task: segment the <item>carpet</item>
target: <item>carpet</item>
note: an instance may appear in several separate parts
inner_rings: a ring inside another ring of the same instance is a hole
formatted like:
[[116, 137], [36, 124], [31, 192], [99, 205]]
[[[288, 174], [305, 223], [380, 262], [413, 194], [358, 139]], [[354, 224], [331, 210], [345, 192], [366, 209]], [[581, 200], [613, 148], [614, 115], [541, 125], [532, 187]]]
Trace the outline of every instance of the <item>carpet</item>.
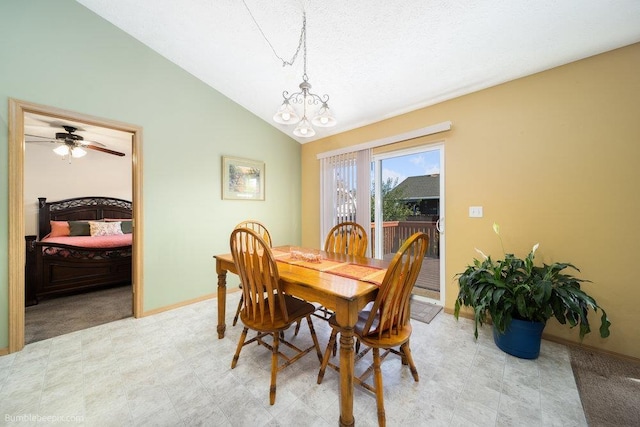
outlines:
[[570, 352], [571, 364], [587, 421], [589, 427], [619, 426], [640, 426], [640, 364], [609, 356], [577, 347], [569, 347]]
[[118, 320], [132, 316], [132, 292], [131, 285], [116, 287], [70, 296], [42, 300], [36, 305], [25, 308], [25, 343], [27, 344]]
[[442, 309], [442, 307], [437, 305], [426, 302], [420, 301], [415, 299], [411, 299], [411, 317], [412, 319], [429, 324]]

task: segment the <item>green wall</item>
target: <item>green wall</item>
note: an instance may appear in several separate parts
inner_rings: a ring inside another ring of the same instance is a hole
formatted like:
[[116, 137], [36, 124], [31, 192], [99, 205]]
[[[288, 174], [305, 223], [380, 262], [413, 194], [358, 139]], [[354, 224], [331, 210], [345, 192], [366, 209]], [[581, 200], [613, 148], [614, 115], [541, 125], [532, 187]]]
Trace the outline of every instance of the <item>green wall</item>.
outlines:
[[[300, 243], [300, 148], [299, 144], [73, 0], [1, 0], [0, 6], [0, 186], [0, 349], [8, 347], [8, 97], [137, 125], [143, 128], [143, 138], [144, 312], [215, 293], [216, 287], [214, 254], [228, 251], [228, 236], [234, 225], [242, 219], [251, 218], [259, 219], [269, 225], [275, 244]], [[221, 201], [221, 158], [222, 154], [266, 161], [266, 201]]]

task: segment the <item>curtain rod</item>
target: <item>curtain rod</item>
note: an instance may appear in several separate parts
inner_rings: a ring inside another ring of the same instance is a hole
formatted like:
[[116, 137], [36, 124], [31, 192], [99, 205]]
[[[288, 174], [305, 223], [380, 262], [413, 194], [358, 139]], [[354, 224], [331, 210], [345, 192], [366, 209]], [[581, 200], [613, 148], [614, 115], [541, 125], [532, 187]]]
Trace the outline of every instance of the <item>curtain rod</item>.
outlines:
[[395, 143], [407, 141], [421, 137], [431, 135], [450, 130], [452, 126], [452, 121], [447, 121], [400, 134], [387, 137], [351, 146], [325, 152], [317, 154], [317, 160], [333, 156], [377, 147]]

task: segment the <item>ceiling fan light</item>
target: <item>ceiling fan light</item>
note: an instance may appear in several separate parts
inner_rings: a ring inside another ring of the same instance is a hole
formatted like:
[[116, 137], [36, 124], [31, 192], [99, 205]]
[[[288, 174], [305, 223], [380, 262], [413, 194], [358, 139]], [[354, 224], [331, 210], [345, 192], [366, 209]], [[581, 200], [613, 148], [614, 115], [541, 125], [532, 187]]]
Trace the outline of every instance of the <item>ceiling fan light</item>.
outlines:
[[86, 150], [83, 149], [79, 147], [75, 147], [71, 149], [71, 154], [73, 158], [79, 158], [84, 156], [87, 154]]
[[312, 120], [313, 125], [320, 127], [331, 127], [336, 125], [337, 121], [331, 113], [327, 104], [323, 103], [316, 116]]
[[292, 133], [296, 136], [304, 138], [313, 137], [316, 133], [308, 119], [304, 116]]
[[273, 118], [276, 123], [283, 124], [292, 124], [296, 123], [299, 119], [299, 117], [293, 108], [287, 100], [285, 100], [280, 107], [276, 113]]
[[63, 144], [62, 144], [57, 147], [53, 149], [54, 153], [55, 153], [61, 156], [67, 156], [65, 155], [69, 154], [69, 147]]

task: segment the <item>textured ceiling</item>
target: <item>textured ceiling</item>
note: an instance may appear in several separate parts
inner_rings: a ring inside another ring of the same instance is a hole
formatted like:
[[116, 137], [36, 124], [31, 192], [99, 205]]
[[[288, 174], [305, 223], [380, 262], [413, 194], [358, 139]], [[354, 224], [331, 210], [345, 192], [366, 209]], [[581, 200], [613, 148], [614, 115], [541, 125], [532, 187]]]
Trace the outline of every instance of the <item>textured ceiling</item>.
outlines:
[[[475, 91], [640, 41], [640, 0], [497, 0], [493, 1], [463, 0], [314, 0], [244, 0], [278, 56], [290, 60], [297, 48], [304, 7], [307, 17], [308, 76], [314, 93], [330, 95], [329, 105], [339, 123], [336, 127], [320, 129], [314, 138], [297, 140], [302, 143], [365, 125]], [[282, 91], [296, 91], [302, 75], [302, 53], [292, 67], [284, 67], [262, 35], [241, 0], [76, 0], [267, 122], [291, 136], [293, 128], [274, 123], [272, 118], [282, 99]]]

